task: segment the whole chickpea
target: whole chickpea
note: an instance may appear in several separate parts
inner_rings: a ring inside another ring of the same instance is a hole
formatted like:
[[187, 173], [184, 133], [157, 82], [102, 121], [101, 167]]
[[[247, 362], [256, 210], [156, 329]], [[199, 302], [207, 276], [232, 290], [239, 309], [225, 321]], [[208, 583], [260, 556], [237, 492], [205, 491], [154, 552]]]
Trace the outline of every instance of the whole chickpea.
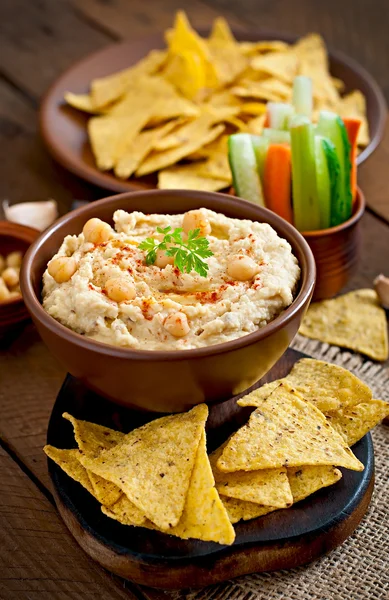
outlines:
[[133, 283], [129, 281], [117, 277], [108, 280], [105, 285], [105, 290], [109, 298], [114, 301], [118, 303], [134, 299], [136, 296], [136, 289]]
[[86, 222], [83, 228], [83, 232], [85, 241], [95, 244], [100, 244], [108, 241], [113, 236], [113, 231], [109, 224], [97, 218], [92, 218]]
[[2, 273], [2, 277], [5, 284], [10, 288], [14, 287], [14, 286], [18, 285], [19, 281], [19, 273], [17, 269], [12, 267], [7, 267]]
[[183, 337], [189, 333], [190, 329], [187, 317], [184, 313], [180, 312], [175, 312], [167, 316], [164, 322], [164, 326], [167, 332], [176, 337]]
[[234, 279], [241, 281], [249, 281], [259, 272], [259, 268], [255, 261], [249, 257], [244, 255], [237, 255], [231, 259], [227, 266], [227, 271], [228, 275]]
[[69, 281], [77, 269], [77, 264], [74, 258], [72, 257], [61, 256], [51, 260], [48, 265], [48, 272], [54, 279], [58, 283], [63, 283]]
[[158, 250], [156, 254], [156, 259], [154, 264], [161, 269], [166, 267], [168, 264], [173, 265], [174, 263], [174, 258], [173, 256], [169, 256], [167, 255], [165, 250]]
[[195, 210], [189, 211], [184, 214], [182, 226], [185, 233], [187, 233], [191, 230], [200, 229], [200, 235], [203, 236], [209, 235], [211, 232], [211, 226], [209, 220], [205, 217], [203, 212], [199, 209], [200, 210]]
[[4, 281], [0, 275], [0, 302], [2, 302], [9, 299], [10, 297], [10, 292]]
[[14, 251], [9, 254], [6, 258], [6, 263], [7, 267], [9, 267], [20, 268], [22, 261], [22, 253], [19, 251]]

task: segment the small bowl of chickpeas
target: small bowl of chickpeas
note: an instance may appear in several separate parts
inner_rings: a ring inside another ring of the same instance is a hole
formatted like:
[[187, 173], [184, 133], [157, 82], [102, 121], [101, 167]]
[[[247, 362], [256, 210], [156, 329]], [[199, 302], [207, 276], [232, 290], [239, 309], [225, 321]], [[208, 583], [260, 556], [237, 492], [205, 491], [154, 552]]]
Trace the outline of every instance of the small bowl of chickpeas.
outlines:
[[24, 304], [20, 289], [19, 280], [19, 276], [21, 265], [25, 252], [38, 235], [40, 233], [35, 229], [6, 221], [0, 221], [0, 335], [7, 333], [18, 324], [28, 319], [29, 314]]

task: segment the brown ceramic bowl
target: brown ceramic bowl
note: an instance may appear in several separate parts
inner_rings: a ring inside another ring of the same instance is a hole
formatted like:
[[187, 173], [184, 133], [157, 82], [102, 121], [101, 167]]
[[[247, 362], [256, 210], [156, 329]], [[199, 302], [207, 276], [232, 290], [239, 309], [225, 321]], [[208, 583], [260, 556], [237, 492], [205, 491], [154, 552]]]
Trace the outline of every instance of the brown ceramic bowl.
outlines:
[[360, 247], [360, 221], [365, 209], [365, 200], [362, 191], [358, 188], [352, 216], [350, 219], [338, 226], [327, 229], [302, 233], [309, 245], [315, 258], [317, 273], [316, 284], [313, 297], [314, 301], [331, 298], [337, 294], [347, 283], [356, 270], [358, 262]]
[[[14, 251], [21, 251], [23, 255], [31, 244], [40, 233], [35, 229], [7, 221], [0, 221], [0, 255], [5, 256]], [[4, 302], [0, 302], [0, 336], [10, 332], [15, 326], [29, 318], [29, 314], [22, 299], [23, 298], [16, 298]]]
[[[160, 412], [182, 411], [198, 403], [221, 401], [245, 390], [266, 373], [284, 353], [294, 337], [311, 299], [315, 281], [315, 263], [308, 245], [296, 229], [270, 211], [228, 195], [184, 190], [155, 190], [117, 195], [98, 201], [74, 211], [63, 217], [42, 234], [29, 250], [24, 260], [21, 277], [22, 291], [28, 309], [45, 343], [71, 374], [79, 378], [92, 389], [120, 404]], [[113, 212], [120, 208], [128, 211], [139, 210], [148, 213], [179, 213], [202, 207], [221, 212], [230, 217], [250, 219], [269, 223], [284, 238], [289, 241], [300, 264], [302, 273], [296, 300], [283, 313], [262, 329], [232, 341], [203, 348], [178, 351], [158, 351], [126, 349], [112, 346], [86, 338], [63, 326], [45, 312], [41, 305], [41, 281], [45, 267], [67, 234], [78, 234], [89, 217], [97, 217], [111, 223]]]

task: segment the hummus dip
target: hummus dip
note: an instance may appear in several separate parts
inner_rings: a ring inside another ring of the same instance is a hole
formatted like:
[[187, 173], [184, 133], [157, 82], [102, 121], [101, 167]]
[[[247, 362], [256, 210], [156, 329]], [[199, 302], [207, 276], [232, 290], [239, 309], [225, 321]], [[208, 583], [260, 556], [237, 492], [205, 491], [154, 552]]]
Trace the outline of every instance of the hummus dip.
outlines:
[[[43, 306], [47, 313], [72, 330], [95, 340], [116, 346], [147, 350], [176, 350], [197, 348], [225, 342], [253, 332], [267, 324], [291, 304], [300, 274], [300, 268], [288, 242], [278, 236], [270, 225], [247, 220], [233, 219], [207, 209], [202, 209], [178, 215], [145, 214], [118, 210], [113, 215], [114, 229], [98, 219], [88, 221], [80, 235], [67, 236], [43, 275]], [[140, 243], [150, 236], [159, 241], [164, 237], [156, 232], [156, 227], [184, 228], [184, 232], [198, 228], [207, 239], [213, 255], [206, 259], [209, 269], [207, 277], [200, 276], [197, 272], [183, 273], [173, 264], [174, 258], [159, 250], [155, 264], [146, 265], [146, 252], [138, 248]]]

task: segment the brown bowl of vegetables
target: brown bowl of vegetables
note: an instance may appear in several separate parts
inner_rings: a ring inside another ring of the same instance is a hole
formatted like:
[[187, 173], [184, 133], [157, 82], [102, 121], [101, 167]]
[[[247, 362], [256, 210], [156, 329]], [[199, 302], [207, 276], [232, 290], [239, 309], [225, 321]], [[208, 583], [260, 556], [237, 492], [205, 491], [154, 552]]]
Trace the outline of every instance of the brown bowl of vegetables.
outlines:
[[329, 298], [338, 293], [353, 273], [358, 259], [359, 243], [359, 223], [365, 208], [364, 197], [356, 182], [357, 156], [357, 144], [361, 121], [356, 118], [342, 118], [331, 110], [314, 111], [312, 83], [308, 77], [298, 76], [294, 81], [292, 103], [268, 103], [264, 130], [262, 135], [236, 134], [229, 137], [229, 158], [235, 192], [239, 196], [268, 208], [296, 227], [308, 242], [315, 258], [317, 269], [317, 280], [313, 300]]

